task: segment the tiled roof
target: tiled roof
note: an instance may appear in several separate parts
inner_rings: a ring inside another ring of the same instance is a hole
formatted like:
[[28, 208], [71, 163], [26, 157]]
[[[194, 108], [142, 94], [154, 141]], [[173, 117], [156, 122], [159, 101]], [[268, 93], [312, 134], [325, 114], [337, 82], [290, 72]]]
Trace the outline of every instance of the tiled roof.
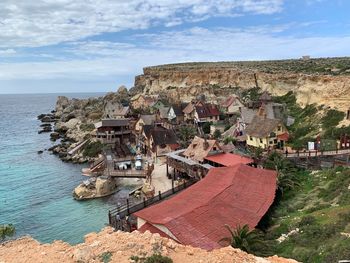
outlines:
[[168, 116], [168, 112], [170, 108], [170, 107], [165, 106], [163, 107], [159, 107], [158, 112], [159, 110], [159, 115], [161, 119], [166, 119]]
[[156, 126], [158, 127], [154, 127], [151, 131], [151, 135], [153, 139], [155, 145], [173, 145], [177, 144], [177, 139], [175, 134], [172, 130], [166, 129], [162, 127]]
[[227, 167], [232, 166], [239, 164], [248, 164], [253, 162], [253, 160], [249, 158], [235, 154], [229, 153], [221, 153], [219, 154], [213, 155], [205, 157], [206, 160], [214, 162], [222, 165]]
[[142, 119], [144, 123], [144, 125], [149, 125], [153, 124], [156, 119], [156, 116], [152, 114], [150, 115], [142, 115], [141, 114], [140, 119]]
[[246, 124], [250, 124], [252, 121], [257, 112], [256, 110], [251, 109], [244, 107], [242, 108], [241, 109], [241, 115], [244, 123]]
[[222, 107], [226, 108], [228, 107], [237, 100], [239, 101], [239, 98], [236, 96], [229, 96], [228, 98], [223, 101], [222, 106]]
[[215, 116], [219, 116], [220, 114], [220, 112], [216, 105], [210, 104], [206, 104], [202, 106], [199, 106], [201, 105], [195, 106], [195, 108], [199, 118], [203, 118]]
[[281, 120], [277, 119], [273, 119], [258, 117], [260, 116], [255, 116], [252, 121], [248, 126], [245, 131], [247, 135], [256, 137], [260, 138], [264, 138], [269, 136], [276, 128], [280, 123], [281, 125]]
[[[183, 154], [184, 156], [196, 161], [202, 162], [206, 156], [208, 156], [209, 153], [217, 143], [217, 141], [215, 140], [206, 140], [200, 137], [196, 136], [188, 147]], [[220, 150], [219, 145], [217, 145], [218, 149], [216, 150]]]
[[265, 214], [273, 202], [275, 196], [277, 175], [275, 171], [254, 168], [243, 164], [239, 164], [233, 167], [212, 168], [204, 179], [169, 199], [161, 203], [139, 211], [135, 215], [151, 224], [163, 225], [182, 244], [198, 247], [209, 250], [220, 247], [219, 240], [230, 235], [224, 225], [227, 224], [234, 228], [240, 225], [248, 224], [250, 228], [254, 228]]
[[114, 114], [117, 116], [125, 116], [129, 111], [129, 106], [125, 106], [123, 107], [119, 107], [115, 110]]

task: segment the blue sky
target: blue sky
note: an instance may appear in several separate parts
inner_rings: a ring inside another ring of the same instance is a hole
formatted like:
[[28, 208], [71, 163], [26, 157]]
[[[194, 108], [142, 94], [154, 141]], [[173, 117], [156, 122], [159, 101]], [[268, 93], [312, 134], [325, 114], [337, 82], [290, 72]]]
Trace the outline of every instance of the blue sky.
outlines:
[[23, 0], [0, 0], [0, 93], [80, 92], [113, 91], [123, 84], [130, 88], [133, 84], [135, 75], [142, 74], [142, 67], [161, 64], [194, 61], [218, 61], [279, 59], [298, 58], [305, 54], [314, 57], [350, 56], [350, 1], [346, 0], [184, 0], [40, 0], [33, 1]]

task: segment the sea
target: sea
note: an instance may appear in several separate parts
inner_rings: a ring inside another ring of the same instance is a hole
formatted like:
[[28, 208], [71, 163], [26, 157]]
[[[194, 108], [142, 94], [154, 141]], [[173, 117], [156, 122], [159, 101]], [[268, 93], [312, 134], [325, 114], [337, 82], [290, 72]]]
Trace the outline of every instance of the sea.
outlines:
[[[16, 229], [16, 237], [29, 235], [43, 243], [47, 243], [56, 240], [62, 240], [74, 244], [82, 242], [85, 234], [101, 230], [108, 222], [108, 210], [116, 205], [119, 200], [127, 197], [128, 192], [132, 186], [124, 185], [120, 187], [119, 192], [112, 196], [98, 199], [83, 201], [77, 201], [72, 198], [72, 190], [86, 178], [81, 173], [81, 168], [88, 166], [64, 163], [57, 157], [46, 150], [55, 144], [49, 140], [49, 133], [38, 134], [40, 123], [37, 119], [38, 114], [47, 113], [54, 109], [58, 95], [64, 95], [71, 98], [79, 98], [96, 97], [104, 95], [99, 93], [85, 94], [42, 94], [20, 95], [0, 95], [0, 224], [13, 224]], [[38, 150], [44, 150], [44, 154], [38, 154]]]

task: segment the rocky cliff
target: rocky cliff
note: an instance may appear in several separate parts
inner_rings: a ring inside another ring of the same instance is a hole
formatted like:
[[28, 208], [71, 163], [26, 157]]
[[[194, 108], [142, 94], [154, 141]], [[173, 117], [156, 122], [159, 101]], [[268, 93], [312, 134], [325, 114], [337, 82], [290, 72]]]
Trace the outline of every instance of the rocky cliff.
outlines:
[[126, 263], [137, 262], [129, 258], [132, 256], [136, 256], [141, 259], [154, 254], [159, 253], [172, 259], [174, 263], [244, 263], [267, 263], [271, 262], [278, 263], [297, 262], [293, 260], [289, 260], [275, 256], [268, 258], [255, 257], [240, 250], [228, 247], [208, 252], [198, 248], [180, 245], [169, 239], [162, 238], [157, 234], [152, 234], [148, 232], [141, 234], [136, 231], [131, 233], [119, 232], [114, 232], [112, 228], [106, 228], [99, 233], [92, 233], [85, 236], [85, 243], [72, 246], [61, 241], [56, 241], [52, 244], [41, 244], [37, 241], [29, 237], [26, 237], [0, 245], [0, 262], [6, 263], [21, 262], [31, 263], [52, 262], [78, 262], [82, 263], [95, 262], [107, 262]]
[[243, 62], [188, 63], [157, 66], [144, 68], [144, 74], [135, 78], [135, 87], [144, 92], [142, 93], [157, 94], [163, 94], [175, 101], [188, 101], [194, 96], [203, 94], [210, 98], [214, 99], [219, 96], [226, 96], [231, 93], [236, 89], [247, 89], [257, 86], [270, 92], [275, 95], [282, 95], [290, 91], [294, 91], [297, 95], [298, 102], [303, 105], [311, 103], [323, 104], [346, 111], [350, 106], [350, 58], [335, 58], [333, 59], [291, 60], [277, 61]]

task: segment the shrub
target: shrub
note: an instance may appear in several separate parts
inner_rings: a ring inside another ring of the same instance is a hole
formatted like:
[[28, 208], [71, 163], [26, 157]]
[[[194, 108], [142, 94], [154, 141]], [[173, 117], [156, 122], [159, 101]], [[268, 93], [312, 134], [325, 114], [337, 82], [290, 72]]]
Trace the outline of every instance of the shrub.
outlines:
[[15, 233], [15, 227], [11, 224], [7, 224], [9, 225], [0, 225], [0, 241], [5, 239], [6, 237], [10, 237], [14, 235]]
[[102, 152], [103, 148], [103, 144], [101, 142], [97, 141], [98, 142], [93, 142], [88, 144], [84, 149], [83, 154], [86, 157], [96, 157]]
[[219, 139], [221, 137], [221, 133], [220, 130], [215, 130], [214, 134], [213, 135], [215, 139]]
[[173, 260], [171, 258], [164, 256], [163, 256], [159, 254], [154, 254], [151, 256], [146, 258], [144, 262], [145, 263], [173, 263]]
[[210, 127], [212, 124], [212, 122], [205, 122], [202, 127], [203, 131], [205, 134], [209, 134], [210, 132]]
[[344, 119], [345, 115], [345, 113], [334, 109], [330, 109], [332, 110], [327, 111], [326, 115], [322, 118], [322, 125], [325, 130], [336, 126], [338, 125], [340, 121]]
[[152, 254], [154, 255], [144, 258], [140, 258], [139, 256], [135, 256], [135, 255], [130, 257], [130, 259], [134, 261], [136, 263], [173, 263], [173, 261], [171, 258], [164, 256], [163, 256], [160, 254]]
[[91, 131], [93, 131], [95, 128], [94, 124], [90, 123], [89, 124], [85, 123], [84, 123], [80, 125], [80, 130], [88, 132]]
[[111, 261], [112, 253], [108, 251], [103, 253], [99, 256], [100, 261], [104, 263], [109, 263]]

